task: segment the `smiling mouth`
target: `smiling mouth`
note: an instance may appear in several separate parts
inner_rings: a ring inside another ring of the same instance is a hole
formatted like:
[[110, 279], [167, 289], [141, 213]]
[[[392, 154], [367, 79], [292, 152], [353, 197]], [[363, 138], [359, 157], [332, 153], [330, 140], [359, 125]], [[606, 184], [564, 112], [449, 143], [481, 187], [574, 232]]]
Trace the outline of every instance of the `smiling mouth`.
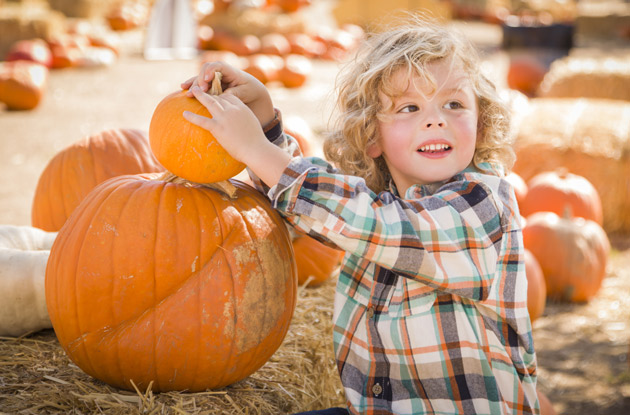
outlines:
[[439, 153], [451, 150], [450, 146], [446, 144], [429, 144], [418, 148], [418, 150], [417, 151], [421, 153]]

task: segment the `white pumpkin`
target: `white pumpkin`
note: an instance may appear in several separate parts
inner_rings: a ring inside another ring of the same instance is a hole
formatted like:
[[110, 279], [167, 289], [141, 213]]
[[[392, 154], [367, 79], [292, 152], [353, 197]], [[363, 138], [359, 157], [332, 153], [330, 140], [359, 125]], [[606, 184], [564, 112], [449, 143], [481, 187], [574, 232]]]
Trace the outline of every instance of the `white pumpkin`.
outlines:
[[58, 232], [48, 232], [29, 226], [0, 225], [0, 336], [19, 336], [32, 332], [52, 327], [47, 311], [45, 297], [45, 271], [51, 247]]

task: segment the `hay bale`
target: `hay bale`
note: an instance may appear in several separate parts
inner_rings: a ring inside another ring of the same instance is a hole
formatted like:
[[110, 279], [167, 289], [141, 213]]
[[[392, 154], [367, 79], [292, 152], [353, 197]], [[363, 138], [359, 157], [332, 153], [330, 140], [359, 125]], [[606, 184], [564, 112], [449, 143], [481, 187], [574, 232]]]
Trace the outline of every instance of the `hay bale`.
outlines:
[[570, 172], [587, 178], [599, 192], [603, 204], [604, 228], [610, 232], [630, 232], [630, 102], [582, 98], [537, 98], [529, 101], [529, 105], [521, 108], [520, 113], [515, 116], [518, 121], [514, 128], [517, 160], [513, 170], [526, 181], [539, 172], [553, 170], [561, 166], [566, 167]]
[[[60, 11], [67, 17], [86, 18], [90, 19], [95, 18], [101, 18], [105, 16], [109, 10], [114, 0], [48, 0], [51, 8]], [[116, 0], [117, 3], [120, 0]]]
[[65, 32], [65, 18], [63, 14], [49, 9], [46, 5], [35, 6], [39, 3], [29, 3], [12, 3], [3, 5], [0, 9], [0, 60], [4, 59], [10, 48], [16, 41], [20, 40], [38, 38], [44, 39], [60, 35]]
[[614, 40], [627, 39], [630, 22], [630, 4], [619, 1], [594, 0], [588, 1], [582, 1], [578, 4], [578, 14], [575, 19], [576, 35], [585, 39], [601, 39]]
[[116, 389], [87, 375], [69, 360], [50, 329], [20, 338], [0, 338], [0, 365], [2, 369], [0, 395], [0, 412], [37, 414], [100, 413], [112, 415], [159, 414], [207, 414], [222, 415], [245, 414], [285, 414], [344, 405], [345, 399], [337, 371], [332, 348], [332, 309], [336, 278], [332, 278], [317, 288], [299, 287], [297, 305], [291, 325], [283, 344], [263, 367], [247, 378], [228, 387], [219, 390], [194, 393], [178, 392], [154, 393], [150, 390], [138, 390], [134, 393]]
[[616, 99], [630, 101], [630, 56], [622, 57], [613, 57], [609, 56], [604, 58], [600, 57], [568, 57], [554, 61], [541, 83], [538, 95], [542, 97], [578, 97]]

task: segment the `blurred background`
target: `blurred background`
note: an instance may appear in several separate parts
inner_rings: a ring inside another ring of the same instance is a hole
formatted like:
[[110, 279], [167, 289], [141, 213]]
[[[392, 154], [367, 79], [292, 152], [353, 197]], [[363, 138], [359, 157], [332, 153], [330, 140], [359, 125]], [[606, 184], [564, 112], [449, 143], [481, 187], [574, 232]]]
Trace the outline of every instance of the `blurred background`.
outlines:
[[[542, 306], [532, 315], [540, 372], [539, 390], [552, 402], [543, 413], [630, 414], [630, 373], [627, 357], [630, 345], [630, 97], [630, 1], [624, 0], [149, 0], [0, 0], [0, 178], [0, 224], [31, 225], [31, 210], [39, 178], [53, 157], [78, 141], [110, 129], [136, 129], [147, 132], [154, 109], [165, 96], [178, 89], [181, 82], [197, 74], [204, 61], [223, 60], [256, 76], [269, 88], [275, 105], [282, 110], [286, 126], [299, 138], [306, 155], [321, 155], [321, 143], [333, 110], [335, 76], [369, 32], [380, 30], [407, 12], [422, 13], [465, 33], [477, 46], [483, 59], [483, 68], [498, 87], [513, 113], [513, 134], [518, 157], [513, 178], [522, 213], [543, 210], [541, 196], [521, 205], [536, 175], [560, 169], [585, 179], [595, 192], [586, 197], [600, 203], [600, 218], [593, 218], [608, 236], [613, 247], [602, 266], [607, 277], [599, 279], [578, 302], [553, 291], [553, 284], [543, 282]], [[545, 247], [547, 258], [538, 253], [539, 262], [561, 262], [558, 247]], [[16, 392], [21, 388], [1, 380], [7, 363], [0, 367], [0, 383]], [[54, 343], [53, 333], [43, 340]], [[10, 363], [13, 355], [0, 356]]]

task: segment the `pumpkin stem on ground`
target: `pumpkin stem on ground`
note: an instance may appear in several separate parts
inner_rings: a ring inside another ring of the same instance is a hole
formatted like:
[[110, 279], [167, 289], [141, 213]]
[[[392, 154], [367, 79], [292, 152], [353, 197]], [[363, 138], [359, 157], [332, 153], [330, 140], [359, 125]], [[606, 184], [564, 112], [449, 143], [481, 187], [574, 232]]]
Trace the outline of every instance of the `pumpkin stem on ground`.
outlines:
[[228, 180], [221, 181], [213, 183], [198, 183], [189, 181], [174, 174], [166, 170], [158, 179], [159, 180], [171, 183], [180, 184], [187, 186], [200, 185], [220, 192], [232, 199], [236, 198], [236, 193], [238, 188], [235, 186]]

